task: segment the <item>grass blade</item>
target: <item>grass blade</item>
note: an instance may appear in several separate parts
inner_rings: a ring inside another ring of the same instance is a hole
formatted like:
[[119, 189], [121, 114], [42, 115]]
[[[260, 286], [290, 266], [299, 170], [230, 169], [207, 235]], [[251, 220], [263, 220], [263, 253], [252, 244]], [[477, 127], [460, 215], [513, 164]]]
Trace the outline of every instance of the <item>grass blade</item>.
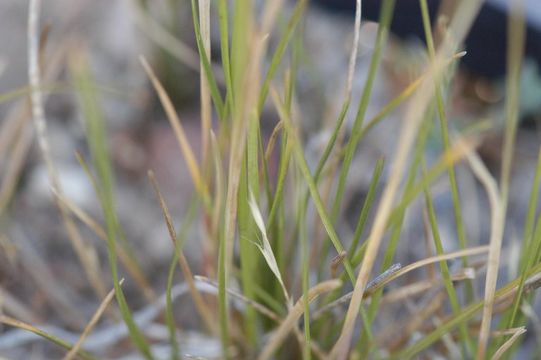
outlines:
[[[453, 45], [448, 38], [443, 44], [442, 48], [429, 68], [428, 73], [429, 75], [410, 103], [405, 116], [403, 131], [396, 149], [393, 167], [376, 216], [373, 227], [368, 240], [367, 250], [354, 288], [354, 292], [341, 334], [330, 355], [338, 359], [344, 359], [347, 355], [350, 341], [352, 337], [355, 323], [360, 307], [367, 282], [378, 252], [395, 197], [398, 189], [410, 150], [413, 144], [422, 118], [418, 115], [425, 112], [431, 97], [432, 87], [432, 79], [438, 77], [445, 68], [443, 60], [447, 58], [454, 52]], [[462, 40], [475, 17], [480, 6], [480, 2], [476, 1], [461, 4], [451, 26], [451, 31], [456, 34], [456, 40]]]
[[[287, 316], [263, 349], [258, 358], [260, 360], [266, 360], [270, 358], [293, 328], [298, 320], [302, 315], [304, 311], [304, 299], [300, 298], [294, 305], [289, 312]], [[334, 290], [342, 285], [341, 281], [337, 280], [331, 280], [319, 284], [310, 289], [308, 293], [308, 302], [311, 302], [317, 298], [321, 294]]]
[[[0, 323], [22, 329], [33, 333], [59, 346], [68, 350], [70, 350], [74, 347], [72, 345], [57, 337], [47, 333], [29, 324], [23, 322], [4, 315], [0, 315]], [[96, 358], [87, 352], [78, 349], [77, 355], [86, 360], [96, 360]]]
[[[112, 289], [106, 296], [98, 308], [85, 328], [78, 341], [74, 345], [72, 349], [67, 353], [63, 360], [71, 360], [75, 358], [86, 338], [90, 334], [105, 311], [107, 307], [114, 298], [114, 289]], [[120, 286], [124, 280], [125, 279], [121, 279]]]
[[83, 58], [81, 57], [72, 60], [72, 72], [82, 105], [87, 127], [87, 137], [97, 173], [99, 189], [98, 194], [107, 227], [107, 239], [109, 263], [117, 301], [123, 318], [129, 331], [130, 336], [143, 356], [147, 359], [153, 359], [149, 346], [144, 336], [134, 321], [123, 292], [119, 284], [117, 264], [117, 237], [120, 228], [115, 210], [113, 195], [113, 175], [107, 149], [104, 122], [99, 110], [96, 89]]
[[267, 236], [266, 229], [263, 219], [258, 207], [254, 196], [252, 192], [250, 191], [248, 203], [255, 223], [261, 234], [261, 243], [254, 243], [258, 248], [263, 256], [269, 267], [279, 282], [282, 288], [283, 293], [286, 300], [288, 300], [289, 296], [278, 267], [274, 254]]
[[206, 207], [210, 204], [209, 194], [196, 159], [180, 120], [175, 110], [172, 102], [162, 85], [155, 75], [152, 69], [146, 60], [142, 57], [140, 57], [140, 61], [151, 81], [155, 89], [166, 112], [169, 121], [174, 131], [181, 150], [184, 156], [195, 187], [200, 194]]
[[194, 278], [188, 263], [181, 249], [168, 208], [162, 195], [154, 175], [152, 171], [149, 171], [148, 176], [157, 196], [167, 227], [170, 237], [176, 252], [178, 253], [179, 264], [189, 288], [193, 300], [200, 316], [209, 331], [214, 332], [215, 328], [213, 319], [210, 317], [211, 313], [209, 309], [194, 283]]

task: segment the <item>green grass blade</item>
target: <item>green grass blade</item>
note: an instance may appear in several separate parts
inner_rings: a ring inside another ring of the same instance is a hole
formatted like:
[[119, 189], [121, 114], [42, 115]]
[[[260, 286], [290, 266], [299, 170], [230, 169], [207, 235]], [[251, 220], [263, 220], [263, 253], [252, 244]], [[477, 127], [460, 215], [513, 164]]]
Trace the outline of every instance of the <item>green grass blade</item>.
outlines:
[[143, 356], [147, 359], [153, 359], [149, 346], [143, 334], [134, 321], [123, 292], [119, 284], [116, 250], [118, 233], [120, 227], [116, 214], [113, 197], [113, 174], [106, 143], [106, 133], [104, 121], [99, 109], [98, 96], [94, 82], [83, 59], [79, 58], [72, 65], [72, 72], [75, 84], [79, 94], [87, 128], [87, 137], [97, 175], [98, 183], [101, 190], [99, 197], [107, 228], [107, 238], [109, 261], [112, 278], [114, 285], [116, 298], [124, 321], [128, 329], [131, 338]]
[[386, 43], [389, 25], [391, 21], [395, 0], [384, 0], [381, 9], [378, 30], [374, 52], [372, 56], [368, 72], [368, 75], [351, 132], [351, 136], [346, 147], [346, 151], [339, 177], [335, 198], [331, 212], [331, 219], [334, 224], [339, 212], [345, 188], [346, 179], [362, 132], [362, 126], [368, 105], [376, 75], [381, 58], [382, 51]]
[[[450, 166], [447, 170], [449, 179], [452, 198], [453, 209], [457, 234], [459, 246], [464, 250], [467, 246], [467, 240], [464, 228], [458, 188], [454, 166]], [[435, 93], [436, 103], [444, 151], [447, 151], [450, 147], [450, 142], [448, 130], [448, 123], [442, 94], [441, 79], [434, 79], [435, 85]], [[426, 0], [420, 0], [422, 19], [429, 56], [431, 61], [433, 61], [436, 53], [433, 39], [429, 14]], [[465, 295], [468, 302], [473, 300], [473, 287], [471, 281], [467, 280]], [[468, 267], [467, 259], [462, 258], [463, 267]]]
[[174, 318], [171, 293], [172, 285], [173, 287], [174, 275], [178, 260], [178, 253], [175, 251], [169, 267], [167, 280], [166, 287], [166, 301], [165, 314], [166, 322], [169, 334], [169, 341], [171, 345], [171, 360], [180, 360], [180, 350], [176, 334], [176, 327]]
[[384, 165], [384, 161], [381, 157], [377, 162], [373, 173], [371, 182], [367, 193], [365, 199], [355, 230], [351, 244], [348, 252], [348, 256], [351, 262], [353, 259], [353, 257], [356, 252], [359, 242], [368, 218], [369, 212], [373, 205], [377, 187]]
[[[272, 98], [286, 130], [287, 130], [288, 136], [292, 143], [294, 153], [297, 164], [304, 178], [308, 185], [310, 193], [317, 211], [330, 239], [336, 250], [339, 253], [343, 252], [344, 248], [338, 237], [319, 194], [319, 191], [313, 177], [312, 177], [301, 146], [286, 109], [275, 91], [271, 91]], [[355, 280], [353, 269], [347, 257], [344, 261], [344, 266], [351, 281]]]
[[174, 276], [184, 241], [187, 235], [188, 230], [192, 224], [199, 207], [199, 200], [197, 196], [193, 196], [186, 215], [180, 227], [177, 238], [177, 243], [178, 247], [175, 250], [169, 267], [166, 288], [166, 297], [165, 318], [169, 333], [170, 343], [172, 348], [171, 357], [172, 360], [176, 360], [181, 359], [180, 350], [176, 334], [176, 327], [174, 317], [171, 293], [174, 280]]
[[[531, 237], [534, 231], [535, 217], [537, 205], [538, 203], [539, 189], [541, 185], [541, 147], [538, 153], [538, 159], [537, 163], [536, 170], [532, 183], [532, 187], [530, 193], [530, 199], [527, 212], [523, 233], [523, 246], [521, 260], [529, 253], [527, 250], [530, 246], [531, 241]], [[523, 267], [525, 263], [524, 261], [521, 261], [521, 265], [519, 268]]]
[[[252, 240], [256, 234], [256, 230], [251, 215], [249, 205], [249, 189], [255, 184], [256, 194], [258, 194], [257, 155], [258, 154], [257, 123], [253, 122], [250, 125], [248, 145], [245, 151], [245, 158], [244, 165], [241, 170], [239, 190], [238, 221], [239, 244], [241, 267], [240, 266], [243, 293], [247, 298], [255, 299], [254, 295], [253, 284], [258, 282], [257, 275], [257, 260], [259, 256]], [[248, 305], [246, 309], [245, 327], [248, 342], [254, 347], [257, 343], [257, 327], [256, 312], [254, 308]], [[249, 151], [253, 151], [252, 155]]]
[[291, 16], [284, 33], [280, 39], [271, 60], [269, 67], [262, 84], [258, 105], [258, 112], [261, 113], [267, 97], [268, 95], [270, 84], [279, 67], [286, 50], [294, 34], [298, 24], [301, 19], [307, 4], [307, 0], [299, 0], [296, 5]]
[[[438, 227], [438, 224], [430, 190], [428, 186], [425, 189], [425, 202], [435, 247], [437, 255], [442, 255], [444, 251]], [[461, 310], [461, 306], [458, 299], [454, 286], [451, 279], [451, 275], [446, 261], [440, 261], [440, 267], [443, 281], [448, 295], [452, 310], [454, 314], [459, 314]], [[462, 323], [459, 328], [461, 343], [464, 349], [464, 357], [468, 357], [472, 352], [473, 341], [469, 335], [466, 323]], [[423, 174], [426, 170], [423, 165]]]
[[229, 45], [229, 28], [228, 23], [229, 17], [227, 0], [219, 0], [218, 5], [220, 36], [221, 56], [222, 66], [224, 73], [227, 94], [226, 97], [226, 103], [230, 108], [231, 112], [233, 112], [234, 101], [234, 97], [232, 80], [230, 56]]
[[200, 31], [200, 27], [197, 8], [195, 0], [191, 0], [192, 12], [192, 17], [194, 25], [194, 29], [197, 47], [203, 66], [203, 70], [206, 76], [210, 90], [212, 99], [220, 119], [223, 120], [225, 116], [225, 107], [224, 102], [220, 94], [214, 74], [211, 65], [209, 58], [204, 46], [202, 36]]

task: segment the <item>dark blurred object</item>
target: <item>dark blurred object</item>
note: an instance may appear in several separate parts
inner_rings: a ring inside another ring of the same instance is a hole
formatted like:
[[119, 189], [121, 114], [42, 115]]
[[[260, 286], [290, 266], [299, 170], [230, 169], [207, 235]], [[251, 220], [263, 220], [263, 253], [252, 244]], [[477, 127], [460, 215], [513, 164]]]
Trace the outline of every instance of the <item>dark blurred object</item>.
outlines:
[[[494, 79], [502, 77], [506, 71], [506, 56], [508, 43], [507, 34], [508, 18], [507, 16], [509, 0], [486, 0], [465, 41], [465, 49], [468, 53], [462, 60], [462, 65], [474, 75]], [[419, 0], [397, 0], [390, 30], [397, 36], [404, 39], [416, 37], [424, 41], [425, 37], [422, 22]], [[527, 26], [526, 35], [525, 57], [534, 61], [537, 65], [537, 69], [541, 72], [541, 0], [524, 0]], [[336, 12], [355, 14], [356, 0], [313, 0], [316, 4]], [[382, 0], [362, 0], [362, 18], [374, 21], [378, 20]], [[435, 21], [442, 1], [438, 0], [427, 0], [431, 19]]]

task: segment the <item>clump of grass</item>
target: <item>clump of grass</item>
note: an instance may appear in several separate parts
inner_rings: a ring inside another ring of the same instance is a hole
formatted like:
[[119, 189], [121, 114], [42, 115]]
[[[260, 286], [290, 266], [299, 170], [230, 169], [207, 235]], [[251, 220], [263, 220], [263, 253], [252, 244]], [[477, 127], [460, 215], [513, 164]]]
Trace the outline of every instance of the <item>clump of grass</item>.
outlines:
[[[303, 113], [298, 111], [296, 74], [303, 64], [299, 57], [307, 1], [299, 0], [291, 11], [283, 11], [283, 1], [266, 1], [261, 10], [250, 0], [218, 1], [214, 7], [209, 2], [192, 0], [190, 4], [200, 62], [201, 100], [201, 150], [192, 148], [174, 104], [149, 63], [141, 56], [141, 64], [160, 100], [177, 140], [194, 187], [192, 205], [179, 235], [154, 176], [149, 172], [174, 249], [167, 277], [165, 317], [170, 341], [170, 358], [183, 358], [171, 294], [178, 262], [202, 324], [197, 330], [221, 340], [223, 358], [256, 358], [288, 357], [345, 359], [349, 357], [402, 359], [422, 355], [424, 350], [450, 357], [457, 348], [463, 358], [510, 357], [520, 344], [521, 335], [528, 329], [526, 315], [519, 310], [534, 299], [541, 272], [541, 220], [536, 209], [541, 172], [541, 151], [527, 211], [519, 277], [497, 288], [513, 152], [518, 116], [518, 81], [523, 48], [519, 46], [508, 49], [511, 68], [507, 81], [507, 119], [500, 185], [474, 152], [483, 134], [460, 134], [450, 128], [447, 120], [445, 95], [452, 81], [454, 64], [463, 54], [457, 46], [465, 36], [480, 7], [481, 1], [462, 2], [438, 47], [434, 44], [426, 0], [420, 0], [429, 58], [424, 73], [366, 122], [365, 117], [386, 41], [395, 1], [383, 0], [378, 33], [365, 84], [347, 143], [341, 144], [344, 125], [352, 103], [352, 88], [360, 27], [360, 0], [358, 4], [347, 76], [344, 95], [336, 123], [316, 165], [309, 164], [303, 144]], [[72, 63], [73, 79], [87, 123], [87, 138], [92, 157], [92, 169], [82, 161], [94, 183], [104, 214], [105, 229], [64, 197], [57, 185], [52, 188], [63, 215], [74, 214], [106, 241], [115, 297], [132, 341], [146, 359], [155, 358], [147, 334], [136, 323], [119, 281], [118, 259], [148, 298], [154, 297], [143, 274], [119, 238], [121, 232], [115, 209], [113, 169], [108, 155], [106, 127], [101, 116], [98, 89], [83, 59], [77, 56]], [[383, 122], [402, 103], [407, 107], [393, 157], [378, 161], [351, 240], [339, 228], [345, 201], [346, 188], [359, 146], [377, 123]], [[465, 159], [488, 193], [491, 215], [489, 245], [475, 246], [466, 239], [455, 165]], [[420, 257], [410, 264], [394, 265], [408, 207], [417, 199], [425, 200], [427, 228], [437, 254]], [[427, 308], [395, 320], [406, 325], [397, 341], [387, 342], [385, 306], [389, 306], [383, 287], [394, 289], [395, 298], [417, 300], [420, 291], [432, 292]], [[431, 184], [446, 173], [449, 183], [457, 239], [454, 252], [447, 252], [442, 242]], [[206, 257], [215, 261], [210, 273], [193, 275], [183, 248], [186, 230], [198, 223]], [[27, 329], [70, 351], [68, 357], [94, 358], [80, 349], [84, 342], [73, 345], [28, 325], [2, 315], [1, 323]], [[39, 81], [31, 85], [34, 114], [45, 159], [50, 167], [53, 184], [58, 183], [44, 138]], [[217, 11], [220, 36], [220, 74], [211, 62], [210, 13]], [[438, 116], [442, 147], [438, 159], [426, 169], [427, 140]], [[435, 263], [431, 277], [412, 284], [398, 280], [404, 274]], [[98, 283], [89, 260], [82, 255], [82, 245], [74, 243], [84, 268], [97, 293], [103, 293], [103, 283]], [[272, 108], [279, 120], [271, 135], [263, 133], [262, 114], [264, 107]], [[524, 37], [522, 17], [510, 19], [510, 43], [521, 43]], [[459, 276], [476, 272], [468, 258], [475, 256], [486, 266], [486, 276]], [[309, 236], [307, 229], [323, 228], [326, 235], [321, 246]], [[198, 282], [217, 287], [216, 299], [199, 292]], [[269, 163], [274, 153], [278, 154], [277, 176], [272, 178]], [[323, 180], [329, 181], [330, 196], [322, 196], [320, 186]], [[448, 261], [460, 257], [462, 269], [451, 270]], [[95, 326], [105, 304], [88, 326], [81, 339]], [[499, 330], [491, 332], [494, 317], [499, 319]], [[474, 287], [484, 287], [483, 297], [474, 294]], [[275, 47], [269, 47], [269, 36], [278, 39]], [[309, 205], [315, 207], [315, 218], [308, 216]], [[382, 257], [382, 243], [388, 235], [388, 243]], [[241, 301], [243, 307], [231, 306], [232, 300]], [[381, 196], [377, 196], [377, 187], [385, 187]], [[151, 35], [160, 38], [160, 30]]]

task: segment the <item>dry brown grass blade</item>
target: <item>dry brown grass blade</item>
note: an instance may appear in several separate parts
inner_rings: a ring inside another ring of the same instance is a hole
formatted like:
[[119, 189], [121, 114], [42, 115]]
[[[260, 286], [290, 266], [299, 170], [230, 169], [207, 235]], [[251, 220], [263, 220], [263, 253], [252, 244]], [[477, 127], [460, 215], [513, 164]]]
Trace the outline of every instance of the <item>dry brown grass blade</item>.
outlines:
[[[274, 333], [266, 344], [258, 358], [260, 360], [265, 360], [270, 358], [293, 328], [300, 317], [304, 312], [304, 299], [301, 297], [290, 310], [287, 316], [282, 323]], [[320, 295], [338, 288], [343, 285], [340, 280], [331, 280], [319, 284], [315, 286], [308, 291], [308, 302], [311, 302]]]
[[509, 329], [507, 330], [512, 330], [512, 335], [494, 354], [492, 358], [492, 360], [499, 360], [505, 353], [514, 343], [518, 338], [519, 336], [523, 334], [527, 331], [525, 327], [518, 327], [520, 328]]
[[476, 359], [482, 359], [485, 357], [486, 349], [488, 341], [495, 298], [495, 294], [497, 283], [497, 277], [499, 268], [501, 249], [505, 220], [505, 205], [501, 197], [496, 181], [476, 154], [469, 154], [468, 160], [473, 172], [486, 190], [488, 196], [491, 209], [491, 232], [489, 246], [490, 246], [485, 284], [485, 291], [482, 322], [479, 334]]
[[210, 332], [214, 334], [217, 333], [217, 329], [216, 324], [211, 317], [211, 312], [200, 293], [195, 284], [193, 274], [185, 257], [177, 238], [176, 232], [167, 206], [159, 188], [158, 184], [152, 171], [148, 171], [148, 175], [160, 204], [167, 227], [174, 249], [179, 252], [179, 264], [190, 291], [193, 300], [197, 310], [205, 325]]
[[[47, 127], [44, 109], [44, 99], [41, 89], [40, 46], [39, 27], [39, 17], [41, 5], [41, 0], [31, 0], [29, 5], [28, 24], [28, 73], [31, 92], [32, 117], [40, 150], [47, 168], [49, 179], [51, 183], [51, 187], [59, 193], [63, 192], [56, 167], [51, 154], [50, 144], [47, 137]], [[107, 292], [100, 271], [99, 259], [97, 253], [92, 244], [84, 240], [64, 207], [60, 203], [55, 202], [61, 215], [64, 227], [67, 233], [72, 246], [76, 253], [88, 279], [93, 289], [99, 297], [104, 297]]]
[[[452, 56], [454, 52], [455, 42], [447, 36], [434, 60], [428, 68], [428, 76], [424, 79], [419, 91], [415, 93], [406, 111], [400, 138], [395, 151], [394, 161], [387, 186], [384, 191], [377, 211], [372, 229], [367, 240], [367, 249], [354, 288], [354, 292], [345, 319], [342, 331], [331, 353], [331, 358], [340, 360], [345, 359], [348, 353], [356, 321], [369, 277], [377, 257], [379, 249], [386, 227], [387, 222], [391, 213], [397, 192], [402, 181], [402, 176], [405, 170], [409, 154], [413, 145], [424, 114], [432, 98], [434, 80], [440, 77], [445, 71], [446, 59]], [[460, 42], [465, 36], [481, 5], [481, 1], [473, 0], [461, 3], [451, 24], [450, 29], [455, 36], [456, 42]]]
[[[122, 246], [116, 248], [118, 257], [121, 263], [143, 292], [146, 299], [150, 302], [156, 301], [156, 295], [145, 275], [137, 264], [132, 259]], [[107, 235], [103, 227], [85, 211], [72, 201], [61, 194], [53, 190], [53, 194], [71, 213], [91, 230], [95, 233], [98, 238], [103, 242], [107, 242]]]
[[140, 61], [147, 75], [150, 79], [163, 106], [169, 121], [173, 129], [179, 145], [188, 167], [194, 186], [203, 199], [207, 206], [209, 203], [209, 193], [206, 185], [203, 180], [199, 166], [180, 120], [172, 102], [169, 96], [147, 61], [144, 57], [140, 56]]
[[[74, 345], [72, 349], [67, 353], [63, 360], [71, 360], [75, 358], [78, 352], [85, 340], [95, 327], [102, 315], [105, 311], [107, 307], [113, 299], [115, 294], [114, 288], [106, 296], [102, 302], [83, 331], [78, 341]], [[122, 285], [125, 279], [121, 279], [118, 285]]]

